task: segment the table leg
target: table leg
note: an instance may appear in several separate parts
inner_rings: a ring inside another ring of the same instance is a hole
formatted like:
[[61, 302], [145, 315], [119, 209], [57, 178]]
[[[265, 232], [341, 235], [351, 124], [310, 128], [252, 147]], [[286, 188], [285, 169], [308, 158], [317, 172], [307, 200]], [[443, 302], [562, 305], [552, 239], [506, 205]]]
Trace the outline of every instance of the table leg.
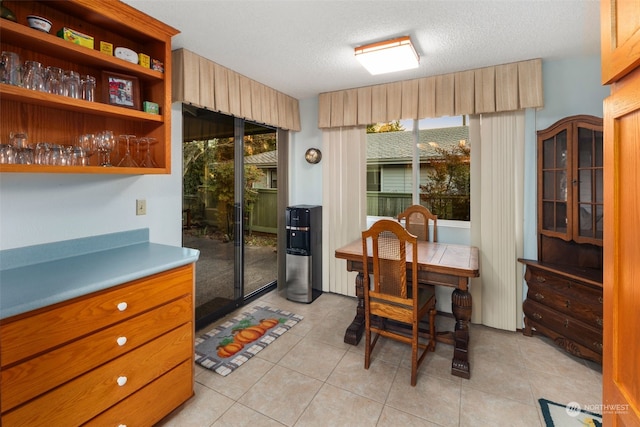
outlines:
[[363, 274], [359, 273], [356, 278], [355, 283], [356, 294], [357, 300], [356, 315], [352, 322], [347, 329], [345, 333], [344, 340], [345, 343], [357, 346], [363, 334], [365, 325], [364, 300], [364, 290], [363, 286], [364, 278]]
[[452, 374], [466, 379], [470, 379], [470, 369], [468, 357], [469, 329], [469, 323], [471, 318], [472, 308], [472, 298], [468, 290], [462, 290], [458, 288], [452, 292], [452, 311], [456, 321], [454, 333], [454, 352], [451, 371]]

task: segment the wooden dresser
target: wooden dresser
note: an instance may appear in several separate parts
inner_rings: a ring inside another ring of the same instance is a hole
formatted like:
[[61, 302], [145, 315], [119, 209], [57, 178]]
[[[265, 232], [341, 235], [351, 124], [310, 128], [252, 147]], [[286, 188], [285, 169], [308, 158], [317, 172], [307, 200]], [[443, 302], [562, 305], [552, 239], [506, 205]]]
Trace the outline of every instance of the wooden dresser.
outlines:
[[533, 329], [551, 338], [560, 346], [572, 354], [602, 363], [602, 337], [603, 317], [602, 276], [594, 275], [591, 271], [557, 267], [543, 264], [535, 261], [522, 261], [526, 266], [525, 280], [528, 286], [527, 298], [523, 305], [525, 316], [525, 335], [531, 336]]
[[99, 426], [151, 426], [193, 395], [193, 349], [194, 341], [193, 306], [194, 264], [188, 264], [104, 290], [4, 319], [0, 323], [1, 424], [8, 426], [67, 426], [84, 424]]
[[527, 297], [523, 305], [525, 320], [524, 335], [531, 336], [534, 331], [549, 337], [571, 354], [602, 363], [603, 341], [603, 175], [604, 169], [602, 119], [593, 116], [580, 115], [564, 118], [546, 129], [538, 132], [538, 260], [520, 260], [526, 267], [525, 279], [528, 287]]

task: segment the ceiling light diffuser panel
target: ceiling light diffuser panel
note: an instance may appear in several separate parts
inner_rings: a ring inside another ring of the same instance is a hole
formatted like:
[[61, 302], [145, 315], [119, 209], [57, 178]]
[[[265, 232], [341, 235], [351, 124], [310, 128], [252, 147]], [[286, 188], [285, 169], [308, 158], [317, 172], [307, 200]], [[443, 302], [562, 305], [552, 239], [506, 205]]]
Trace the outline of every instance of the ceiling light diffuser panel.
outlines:
[[373, 75], [381, 74], [418, 68], [419, 64], [419, 56], [412, 44], [409, 36], [406, 36], [362, 46], [355, 48], [355, 55], [359, 62]]

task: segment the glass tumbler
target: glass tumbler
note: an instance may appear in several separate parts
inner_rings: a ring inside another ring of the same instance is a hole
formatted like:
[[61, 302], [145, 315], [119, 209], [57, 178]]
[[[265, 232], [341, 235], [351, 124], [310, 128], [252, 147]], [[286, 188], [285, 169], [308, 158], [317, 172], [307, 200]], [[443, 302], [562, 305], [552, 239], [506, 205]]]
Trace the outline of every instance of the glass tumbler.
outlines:
[[25, 88], [33, 90], [45, 92], [45, 71], [41, 63], [36, 61], [26, 61], [23, 79], [23, 84]]
[[19, 55], [16, 53], [8, 51], [3, 51], [0, 58], [0, 83], [4, 83], [17, 86], [22, 85], [22, 68]]
[[94, 76], [86, 75], [82, 81], [82, 99], [93, 102], [95, 99], [96, 80]]
[[46, 86], [47, 92], [54, 94], [60, 95], [64, 95], [64, 88], [63, 84], [64, 76], [64, 72], [61, 68], [48, 66], [46, 70]]
[[72, 98], [79, 99], [81, 98], [81, 85], [79, 73], [74, 71], [69, 71], [65, 74], [63, 88], [64, 86], [64, 95]]

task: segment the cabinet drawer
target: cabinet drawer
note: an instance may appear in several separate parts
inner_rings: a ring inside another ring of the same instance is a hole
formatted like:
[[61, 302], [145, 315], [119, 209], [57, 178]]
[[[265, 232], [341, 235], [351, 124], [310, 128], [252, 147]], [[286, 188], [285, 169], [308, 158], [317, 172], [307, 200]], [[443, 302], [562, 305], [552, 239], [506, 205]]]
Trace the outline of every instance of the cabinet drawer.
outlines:
[[577, 281], [548, 272], [539, 270], [528, 266], [525, 276], [528, 286], [536, 285], [545, 286], [556, 291], [573, 298], [580, 299], [584, 301], [602, 304], [602, 288], [597, 288], [593, 286], [581, 283]]
[[[156, 339], [49, 392], [7, 413], [2, 415], [2, 424], [9, 426], [68, 426], [82, 424], [148, 384], [184, 361], [193, 362], [193, 324], [190, 322]], [[125, 382], [119, 385], [118, 381]]]
[[9, 368], [1, 371], [1, 379], [2, 387], [12, 392], [0, 395], [1, 402], [0, 409], [4, 412], [115, 358], [120, 356], [173, 329], [192, 320], [193, 312], [191, 295], [167, 304], [91, 335]]
[[[554, 309], [560, 312], [582, 321], [593, 327], [601, 329], [603, 325], [603, 307], [599, 299], [594, 298], [590, 300], [591, 295], [590, 293], [577, 297], [574, 292], [565, 292], [557, 290], [547, 285], [533, 281], [526, 284], [529, 286], [527, 298]], [[576, 285], [572, 289], [577, 292], [580, 285]]]
[[526, 300], [523, 305], [523, 310], [526, 317], [532, 321], [541, 325], [602, 355], [602, 331], [591, 327], [584, 323], [571, 317], [555, 311], [547, 307], [530, 300]]
[[17, 319], [8, 318], [0, 324], [0, 358], [3, 367], [12, 364], [103, 328], [124, 320], [175, 299], [192, 293], [193, 283], [193, 267], [189, 265], [134, 281], [124, 285], [85, 297], [81, 297], [21, 316]]
[[86, 426], [104, 427], [135, 426], [143, 427], [152, 426], [173, 410], [190, 398], [193, 394], [193, 364], [191, 360], [184, 362], [150, 384], [88, 422]]

